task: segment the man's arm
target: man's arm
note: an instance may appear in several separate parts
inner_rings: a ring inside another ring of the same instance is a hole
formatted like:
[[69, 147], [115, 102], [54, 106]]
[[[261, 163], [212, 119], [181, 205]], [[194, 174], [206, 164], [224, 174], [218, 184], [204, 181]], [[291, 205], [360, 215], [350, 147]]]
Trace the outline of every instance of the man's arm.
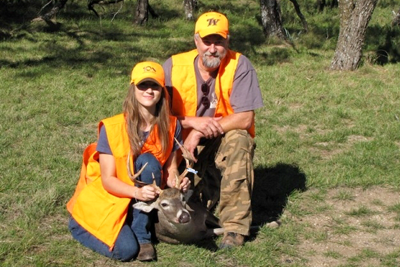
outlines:
[[239, 129], [246, 130], [250, 129], [253, 123], [254, 119], [254, 112], [255, 111], [251, 110], [249, 111], [241, 112], [232, 114], [222, 118], [222, 119], [218, 121], [222, 128], [224, 132], [228, 132], [232, 130], [237, 130]]
[[[189, 134], [185, 140], [184, 144], [185, 148], [189, 150], [194, 159], [194, 152], [201, 138], [212, 138], [232, 130], [241, 129], [245, 130], [249, 129], [252, 125], [254, 118], [254, 111], [250, 110], [245, 112], [235, 113], [222, 118], [200, 117], [181, 117], [180, 119], [182, 124], [184, 128], [192, 128], [192, 130]], [[218, 129], [223, 129], [216, 131], [214, 129], [216, 124], [219, 125]], [[202, 130], [203, 131], [209, 134], [203, 134]], [[199, 130], [201, 127], [201, 131]]]
[[204, 138], [212, 138], [222, 134], [231, 130], [240, 129], [246, 130], [250, 128], [254, 120], [254, 111], [250, 110], [250, 111], [241, 112], [232, 114], [225, 117], [191, 117], [187, 116], [178, 118], [185, 129], [190, 128], [194, 129], [202, 133]]

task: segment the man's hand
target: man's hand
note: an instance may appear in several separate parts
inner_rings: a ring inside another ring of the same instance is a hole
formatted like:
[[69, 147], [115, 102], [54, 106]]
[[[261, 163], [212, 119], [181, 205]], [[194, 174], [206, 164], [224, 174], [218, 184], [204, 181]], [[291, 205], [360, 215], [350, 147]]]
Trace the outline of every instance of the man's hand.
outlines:
[[167, 183], [168, 187], [173, 188], [177, 187], [179, 189], [183, 192], [187, 192], [190, 187], [191, 182], [188, 177], [184, 177], [180, 183], [180, 185], [176, 185], [177, 178], [179, 175], [178, 170], [176, 170], [176, 172], [167, 179]]
[[223, 117], [193, 117], [191, 120], [191, 127], [196, 130], [202, 133], [203, 137], [209, 139], [217, 137], [220, 135], [224, 134], [222, 127], [219, 122], [222, 118]]
[[179, 187], [182, 192], [185, 193], [189, 190], [191, 182], [190, 181], [188, 177], [184, 177], [181, 182]]

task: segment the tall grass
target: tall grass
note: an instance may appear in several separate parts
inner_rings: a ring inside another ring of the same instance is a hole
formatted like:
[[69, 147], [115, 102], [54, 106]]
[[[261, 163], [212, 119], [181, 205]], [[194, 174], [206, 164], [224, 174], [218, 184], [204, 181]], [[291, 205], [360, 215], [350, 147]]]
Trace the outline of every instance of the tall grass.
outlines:
[[[2, 266], [127, 266], [128, 264], [114, 262], [85, 249], [70, 237], [67, 227], [68, 215], [64, 206], [73, 193], [80, 169], [82, 151], [87, 144], [96, 140], [96, 128], [99, 120], [122, 111], [122, 102], [127, 92], [130, 70], [136, 62], [149, 59], [162, 63], [173, 54], [194, 48], [193, 39], [194, 22], [184, 20], [181, 1], [152, 1], [153, 8], [161, 15], [157, 20], [150, 17], [148, 24], [142, 27], [132, 24], [135, 1], [126, 2], [120, 13], [112, 20], [110, 8], [103, 11], [101, 20], [89, 13], [81, 2], [73, 1], [57, 18], [56, 29], [39, 23], [24, 26], [9, 24], [13, 28], [0, 43], [0, 110], [0, 261]], [[258, 23], [258, 1], [233, 1], [201, 1], [199, 13], [216, 7], [229, 16], [231, 27], [231, 47], [247, 55], [256, 67], [265, 106], [256, 112], [257, 144], [255, 163], [257, 179], [268, 179], [268, 187], [256, 189], [274, 197], [288, 193], [292, 204], [284, 208], [295, 213], [298, 194], [293, 178], [303, 174], [305, 188], [315, 188], [389, 186], [398, 189], [400, 150], [400, 95], [399, 91], [400, 73], [399, 63], [377, 65], [366, 56], [363, 66], [355, 72], [333, 72], [328, 69], [335, 47], [338, 30], [338, 15], [336, 9], [318, 13], [301, 1], [311, 31], [305, 33], [291, 6], [286, 3], [282, 7], [285, 25], [296, 45], [298, 51], [276, 41], [272, 43], [264, 39], [261, 27]], [[149, 265], [174, 266], [284, 266], [283, 256], [299, 254], [295, 248], [298, 225], [286, 217], [284, 227], [276, 229], [262, 228], [244, 248], [228, 251], [216, 251], [197, 246], [172, 246], [164, 243], [157, 246], [160, 261]], [[383, 44], [391, 16], [380, 16], [398, 7], [391, 1], [382, 1], [375, 12], [366, 42], [366, 54], [371, 55]], [[398, 44], [398, 36], [391, 41]], [[297, 170], [297, 176], [291, 175], [293, 170]], [[303, 266], [301, 261], [292, 266]]]

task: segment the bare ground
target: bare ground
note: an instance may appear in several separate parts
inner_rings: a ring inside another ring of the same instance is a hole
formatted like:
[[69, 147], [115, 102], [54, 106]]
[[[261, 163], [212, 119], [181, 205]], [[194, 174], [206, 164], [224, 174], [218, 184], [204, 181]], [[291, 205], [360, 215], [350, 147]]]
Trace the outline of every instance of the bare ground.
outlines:
[[307, 203], [299, 206], [305, 207], [304, 213], [300, 215], [286, 214], [296, 220], [305, 231], [300, 234], [300, 241], [296, 250], [299, 254], [298, 258], [284, 258], [283, 263], [305, 263], [305, 266], [400, 266], [400, 201], [399, 192], [381, 187], [376, 187], [367, 189], [357, 188], [344, 188], [332, 189], [324, 193], [324, 198], [315, 197], [320, 193], [316, 188], [302, 193], [301, 202]]

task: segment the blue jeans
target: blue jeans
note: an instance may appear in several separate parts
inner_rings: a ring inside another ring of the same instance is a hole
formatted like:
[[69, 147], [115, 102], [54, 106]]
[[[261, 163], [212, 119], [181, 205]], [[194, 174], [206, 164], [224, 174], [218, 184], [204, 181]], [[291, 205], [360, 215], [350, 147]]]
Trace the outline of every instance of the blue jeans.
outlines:
[[[132, 204], [134, 204], [136, 200], [132, 200], [128, 210], [127, 218], [118, 236], [112, 251], [110, 251], [109, 246], [105, 244], [88, 232], [71, 217], [69, 223], [69, 229], [73, 237], [83, 245], [107, 257], [123, 261], [130, 261], [138, 255], [140, 248], [140, 244], [151, 243], [151, 232], [149, 228], [149, 222], [151, 222], [151, 215], [132, 208]], [[154, 181], [152, 175], [153, 173], [158, 187], [161, 183], [161, 165], [153, 155], [149, 153], [145, 153], [138, 157], [135, 162], [135, 171], [139, 170], [148, 161], [148, 165], [137, 179], [150, 184]]]

